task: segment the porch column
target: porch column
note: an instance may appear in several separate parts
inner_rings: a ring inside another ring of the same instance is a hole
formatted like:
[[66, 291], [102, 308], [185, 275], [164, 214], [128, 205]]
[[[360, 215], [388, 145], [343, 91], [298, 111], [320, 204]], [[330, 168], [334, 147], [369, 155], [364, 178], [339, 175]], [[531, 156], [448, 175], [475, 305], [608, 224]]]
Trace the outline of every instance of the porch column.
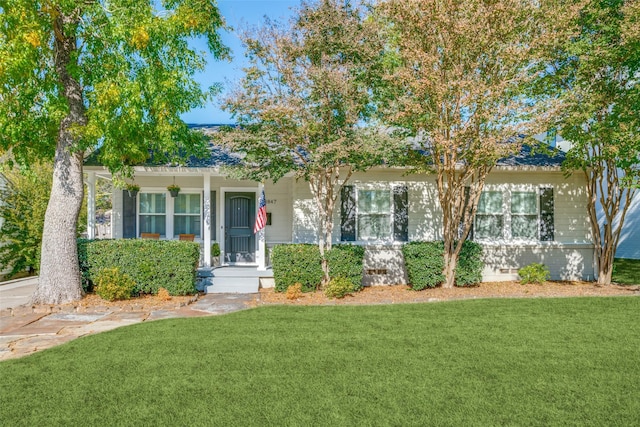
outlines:
[[[266, 226], [260, 230], [257, 235], [258, 241], [258, 247], [256, 256], [258, 265], [257, 271], [266, 271], [266, 247], [265, 236]], [[258, 198], [260, 195], [264, 189], [264, 185], [261, 181], [258, 186]]]
[[204, 267], [211, 267], [211, 247], [212, 243], [211, 238], [211, 205], [212, 207], [211, 198], [211, 176], [210, 172], [205, 172], [203, 175], [204, 184], [203, 211], [204, 219], [203, 223], [204, 227], [203, 233], [204, 255]]
[[95, 239], [96, 235], [95, 230], [96, 226], [95, 191], [96, 176], [95, 172], [87, 172], [87, 235], [88, 239]]

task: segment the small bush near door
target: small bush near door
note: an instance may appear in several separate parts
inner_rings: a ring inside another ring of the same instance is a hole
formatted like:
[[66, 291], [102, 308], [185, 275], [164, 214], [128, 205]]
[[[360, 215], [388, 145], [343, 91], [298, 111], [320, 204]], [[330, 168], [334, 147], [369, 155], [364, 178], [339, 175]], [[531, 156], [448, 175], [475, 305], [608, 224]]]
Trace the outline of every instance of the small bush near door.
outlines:
[[97, 271], [94, 278], [95, 280], [95, 292], [102, 298], [109, 301], [130, 299], [136, 285], [135, 281], [128, 275], [120, 272], [118, 268], [104, 268]]
[[97, 240], [78, 239], [78, 252], [84, 291], [90, 291], [96, 282], [96, 276], [101, 269], [116, 268], [122, 273], [127, 275], [135, 281], [134, 293], [146, 293], [157, 294], [160, 288], [164, 288], [172, 295], [184, 295], [196, 293], [195, 285], [197, 264], [200, 256], [200, 248], [197, 242], [136, 239]]
[[[303, 292], [315, 291], [319, 286], [323, 278], [319, 248], [315, 244], [290, 244], [288, 245], [277, 245], [273, 248], [271, 256], [276, 291], [284, 292], [292, 285], [299, 283]], [[354, 291], [360, 290], [362, 286], [364, 247], [352, 245], [334, 245], [327, 255], [331, 277], [343, 277], [350, 281]]]
[[[445, 278], [443, 274], [444, 264], [443, 254], [444, 250], [444, 244], [441, 240], [432, 242], [411, 242], [404, 245], [402, 249], [409, 281], [412, 290], [421, 290], [427, 288], [432, 288], [444, 282]], [[456, 286], [466, 286], [481, 282], [483, 265], [482, 254], [482, 247], [477, 243], [469, 241], [464, 241], [456, 271]]]

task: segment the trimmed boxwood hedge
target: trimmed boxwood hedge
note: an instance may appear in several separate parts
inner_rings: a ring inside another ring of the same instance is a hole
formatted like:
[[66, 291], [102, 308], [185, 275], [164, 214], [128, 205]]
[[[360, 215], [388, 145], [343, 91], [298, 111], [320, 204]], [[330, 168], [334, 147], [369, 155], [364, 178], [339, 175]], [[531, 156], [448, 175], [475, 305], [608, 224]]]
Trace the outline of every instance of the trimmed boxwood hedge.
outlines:
[[[420, 290], [430, 287], [434, 287], [444, 282], [445, 278], [443, 274], [444, 262], [443, 256], [444, 244], [441, 240], [432, 242], [411, 242], [404, 245], [402, 249], [410, 286], [415, 290]], [[456, 271], [456, 286], [465, 286], [481, 282], [483, 265], [481, 245], [475, 242], [464, 241]]]
[[167, 289], [171, 295], [183, 295], [195, 293], [196, 272], [200, 254], [200, 248], [198, 243], [185, 241], [132, 239], [94, 240], [78, 239], [78, 251], [83, 287], [87, 291], [92, 290], [94, 277], [100, 269], [118, 267], [120, 272], [129, 276], [137, 283], [133, 293], [147, 293], [156, 294], [161, 287]]
[[[288, 244], [275, 246], [272, 251], [271, 258], [276, 291], [285, 292], [289, 286], [300, 283], [304, 292], [316, 291], [323, 278], [321, 263], [321, 258], [318, 246], [313, 244]], [[364, 250], [363, 246], [347, 245], [334, 245], [327, 255], [331, 278], [342, 277], [347, 279], [353, 284], [354, 290], [360, 290], [362, 286]]]

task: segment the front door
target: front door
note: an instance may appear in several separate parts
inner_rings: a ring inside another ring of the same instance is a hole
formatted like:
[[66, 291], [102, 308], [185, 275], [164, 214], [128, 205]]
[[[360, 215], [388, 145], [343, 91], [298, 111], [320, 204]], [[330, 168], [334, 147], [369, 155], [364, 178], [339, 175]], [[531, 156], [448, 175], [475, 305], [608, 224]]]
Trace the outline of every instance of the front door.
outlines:
[[225, 262], [230, 263], [255, 263], [255, 236], [253, 232], [253, 222], [255, 219], [255, 193], [249, 192], [227, 192], [225, 195]]

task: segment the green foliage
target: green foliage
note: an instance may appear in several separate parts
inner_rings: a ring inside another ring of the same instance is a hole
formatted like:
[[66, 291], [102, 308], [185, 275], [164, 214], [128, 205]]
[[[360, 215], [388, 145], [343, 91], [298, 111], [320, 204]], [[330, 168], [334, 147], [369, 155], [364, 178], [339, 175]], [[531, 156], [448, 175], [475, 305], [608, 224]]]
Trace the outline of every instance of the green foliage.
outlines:
[[329, 264], [331, 278], [343, 278], [349, 280], [354, 291], [362, 290], [364, 247], [357, 245], [340, 244], [338, 245], [333, 245], [331, 250], [327, 252], [326, 256]]
[[636, 259], [615, 258], [612, 281], [616, 283], [640, 285], [640, 260]]
[[472, 241], [464, 241], [461, 252], [459, 256], [458, 263], [455, 275], [456, 276], [455, 281], [456, 286], [465, 286], [477, 284], [482, 281], [482, 271], [484, 267], [483, 256], [483, 250], [481, 245]]
[[211, 256], [213, 257], [217, 257], [221, 255], [220, 247], [219, 243], [215, 242], [214, 242], [211, 247]]
[[195, 293], [196, 268], [199, 260], [200, 250], [198, 243], [181, 241], [162, 241], [142, 239], [91, 240], [78, 239], [78, 253], [83, 283], [83, 287], [87, 292], [96, 282], [96, 274], [102, 269], [115, 267], [132, 278], [136, 282], [135, 292], [149, 293], [156, 294], [160, 288], [166, 288], [171, 295], [183, 295]]
[[542, 284], [550, 278], [550, 272], [547, 266], [543, 264], [537, 263], [532, 263], [518, 270], [518, 275], [520, 276], [520, 280], [521, 284], [528, 284], [532, 283], [537, 284]]
[[443, 253], [444, 247], [443, 242], [410, 242], [402, 246], [404, 259], [410, 285], [415, 290], [421, 290], [428, 287], [432, 288], [443, 282], [445, 278], [443, 273], [444, 265]]
[[352, 283], [349, 279], [339, 276], [331, 279], [329, 283], [323, 287], [323, 291], [325, 295], [329, 298], [343, 298], [348, 295], [355, 291]]
[[[277, 245], [273, 248], [271, 257], [274, 275], [276, 292], [284, 292], [289, 287], [297, 283], [301, 283], [303, 292], [315, 291], [320, 284], [323, 277], [320, 252], [317, 245], [307, 244], [292, 244], [290, 245]], [[342, 277], [350, 281], [352, 289], [356, 291], [362, 289], [364, 247], [352, 245], [334, 245], [327, 255], [331, 277]]]
[[[418, 290], [435, 287], [445, 281], [445, 277], [443, 273], [444, 265], [444, 245], [442, 241], [433, 242], [410, 242], [402, 246], [403, 254], [410, 284], [413, 290]], [[475, 284], [481, 281], [484, 264], [482, 260], [482, 247], [477, 242], [464, 241], [456, 270], [456, 286], [465, 286]]]
[[135, 281], [128, 275], [120, 272], [119, 268], [115, 267], [113, 268], [107, 268], [99, 269], [95, 275], [95, 292], [102, 298], [109, 301], [129, 299], [136, 286]]
[[284, 292], [291, 286], [298, 283], [302, 286], [302, 291], [305, 292], [315, 291], [319, 285], [322, 279], [321, 259], [319, 250], [317, 245], [307, 244], [293, 244], [289, 245], [278, 245], [274, 246], [271, 257], [275, 283], [275, 289], [279, 292]]
[[[4, 183], [4, 188], [0, 182], [0, 219], [0, 251], [0, 266], [10, 266], [8, 278], [26, 270], [38, 273], [40, 265], [40, 256], [44, 219], [51, 189], [53, 168], [49, 163], [37, 163], [28, 168], [19, 168], [7, 169], [2, 172]], [[78, 235], [86, 229], [86, 205], [84, 203], [78, 223]]]

